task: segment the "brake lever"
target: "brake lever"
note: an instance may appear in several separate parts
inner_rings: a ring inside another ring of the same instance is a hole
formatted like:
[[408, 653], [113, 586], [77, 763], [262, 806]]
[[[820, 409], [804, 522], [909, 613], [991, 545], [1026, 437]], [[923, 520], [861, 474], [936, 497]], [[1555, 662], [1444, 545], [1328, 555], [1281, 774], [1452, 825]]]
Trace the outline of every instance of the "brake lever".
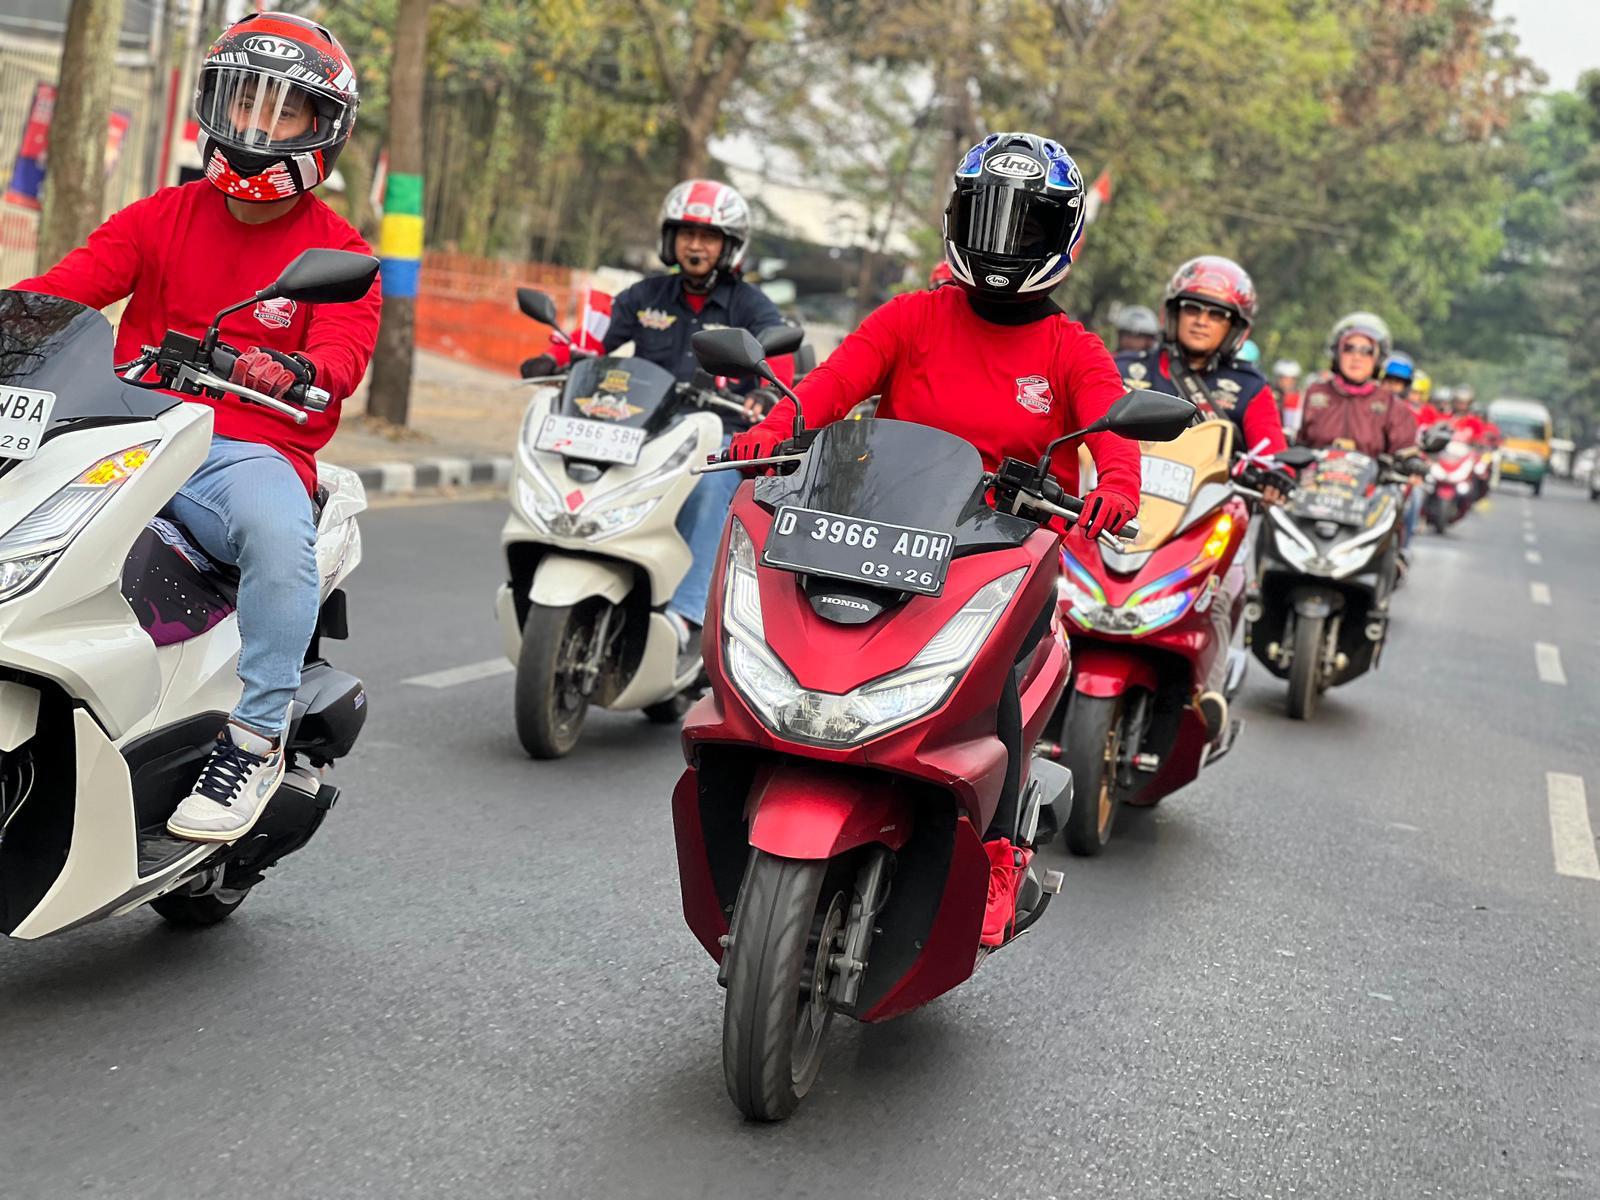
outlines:
[[197, 384], [253, 402], [288, 417], [298, 425], [305, 425], [309, 416], [304, 410], [240, 384], [236, 384], [205, 371], [198, 371], [190, 368], [185, 371]]

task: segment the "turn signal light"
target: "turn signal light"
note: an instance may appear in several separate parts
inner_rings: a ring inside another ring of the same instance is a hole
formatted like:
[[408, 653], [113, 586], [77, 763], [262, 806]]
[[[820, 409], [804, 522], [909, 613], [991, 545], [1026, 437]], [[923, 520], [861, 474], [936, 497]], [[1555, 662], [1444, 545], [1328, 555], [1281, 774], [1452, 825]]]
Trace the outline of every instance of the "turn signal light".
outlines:
[[1218, 519], [1211, 534], [1203, 545], [1203, 555], [1212, 559], [1219, 559], [1226, 550], [1230, 542], [1233, 523], [1231, 515], [1224, 513]]
[[136, 446], [103, 459], [84, 472], [76, 482], [83, 485], [101, 487], [120, 484], [144, 465], [150, 459], [150, 451], [148, 446]]

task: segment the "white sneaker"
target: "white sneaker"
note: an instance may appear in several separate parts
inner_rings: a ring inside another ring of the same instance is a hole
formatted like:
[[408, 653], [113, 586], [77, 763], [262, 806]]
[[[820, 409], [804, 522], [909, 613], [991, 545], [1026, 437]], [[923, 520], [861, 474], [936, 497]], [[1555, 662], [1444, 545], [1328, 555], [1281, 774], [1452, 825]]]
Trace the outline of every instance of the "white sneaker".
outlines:
[[671, 610], [665, 610], [664, 614], [676, 633], [678, 654], [675, 669], [679, 677], [697, 669], [701, 661], [701, 626], [692, 623], [679, 614]]
[[286, 761], [280, 744], [231, 721], [217, 740], [217, 745], [196, 783], [194, 792], [181, 802], [167, 824], [167, 831], [175, 837], [204, 842], [232, 842], [246, 835], [256, 823], [283, 777]]

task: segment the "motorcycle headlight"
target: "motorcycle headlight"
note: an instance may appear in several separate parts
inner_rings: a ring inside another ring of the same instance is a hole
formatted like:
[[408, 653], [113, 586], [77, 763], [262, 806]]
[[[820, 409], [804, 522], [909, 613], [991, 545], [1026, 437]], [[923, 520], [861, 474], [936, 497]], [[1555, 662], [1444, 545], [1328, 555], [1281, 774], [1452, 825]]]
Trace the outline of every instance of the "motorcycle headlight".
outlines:
[[535, 467], [531, 473], [517, 475], [516, 480], [516, 495], [518, 507], [536, 526], [566, 535], [570, 533], [571, 518], [548, 479]]
[[50, 496], [0, 538], [0, 599], [8, 598], [33, 583], [128, 479], [144, 466], [159, 443], [154, 441], [122, 450], [95, 463], [82, 474]]
[[653, 497], [648, 499], [627, 504], [615, 505], [587, 514], [576, 524], [577, 535], [590, 540], [597, 540], [623, 532], [638, 525], [659, 503], [661, 497]]
[[905, 667], [866, 684], [844, 695], [805, 690], [765, 643], [754, 546], [740, 522], [734, 519], [730, 528], [730, 543], [723, 609], [729, 672], [736, 687], [772, 730], [798, 739], [838, 746], [855, 745], [914, 720], [942, 704], [989, 636], [1027, 573], [1021, 567], [986, 584], [943, 626]]
[[1177, 620], [1186, 612], [1198, 593], [1191, 589], [1149, 600], [1131, 602], [1119, 607], [1100, 605], [1087, 610], [1078, 620], [1083, 626], [1100, 632], [1128, 636], [1141, 636]]

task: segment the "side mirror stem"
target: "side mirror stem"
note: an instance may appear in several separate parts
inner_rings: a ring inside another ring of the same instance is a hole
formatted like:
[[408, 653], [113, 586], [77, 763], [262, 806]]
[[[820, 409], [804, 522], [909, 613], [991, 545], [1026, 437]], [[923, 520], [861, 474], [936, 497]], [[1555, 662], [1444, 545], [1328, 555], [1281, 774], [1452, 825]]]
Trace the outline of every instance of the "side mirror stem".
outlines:
[[217, 313], [207, 330], [202, 341], [201, 351], [208, 358], [215, 349], [220, 336], [220, 323], [227, 316], [259, 301], [274, 298], [276, 290], [275, 285], [270, 285], [256, 294], [223, 309]]
[[1106, 421], [1102, 419], [1077, 431], [1060, 436], [1048, 443], [1038, 463], [1038, 475], [1041, 480], [1048, 473], [1052, 457], [1057, 448], [1064, 444], [1092, 433], [1104, 431]]

